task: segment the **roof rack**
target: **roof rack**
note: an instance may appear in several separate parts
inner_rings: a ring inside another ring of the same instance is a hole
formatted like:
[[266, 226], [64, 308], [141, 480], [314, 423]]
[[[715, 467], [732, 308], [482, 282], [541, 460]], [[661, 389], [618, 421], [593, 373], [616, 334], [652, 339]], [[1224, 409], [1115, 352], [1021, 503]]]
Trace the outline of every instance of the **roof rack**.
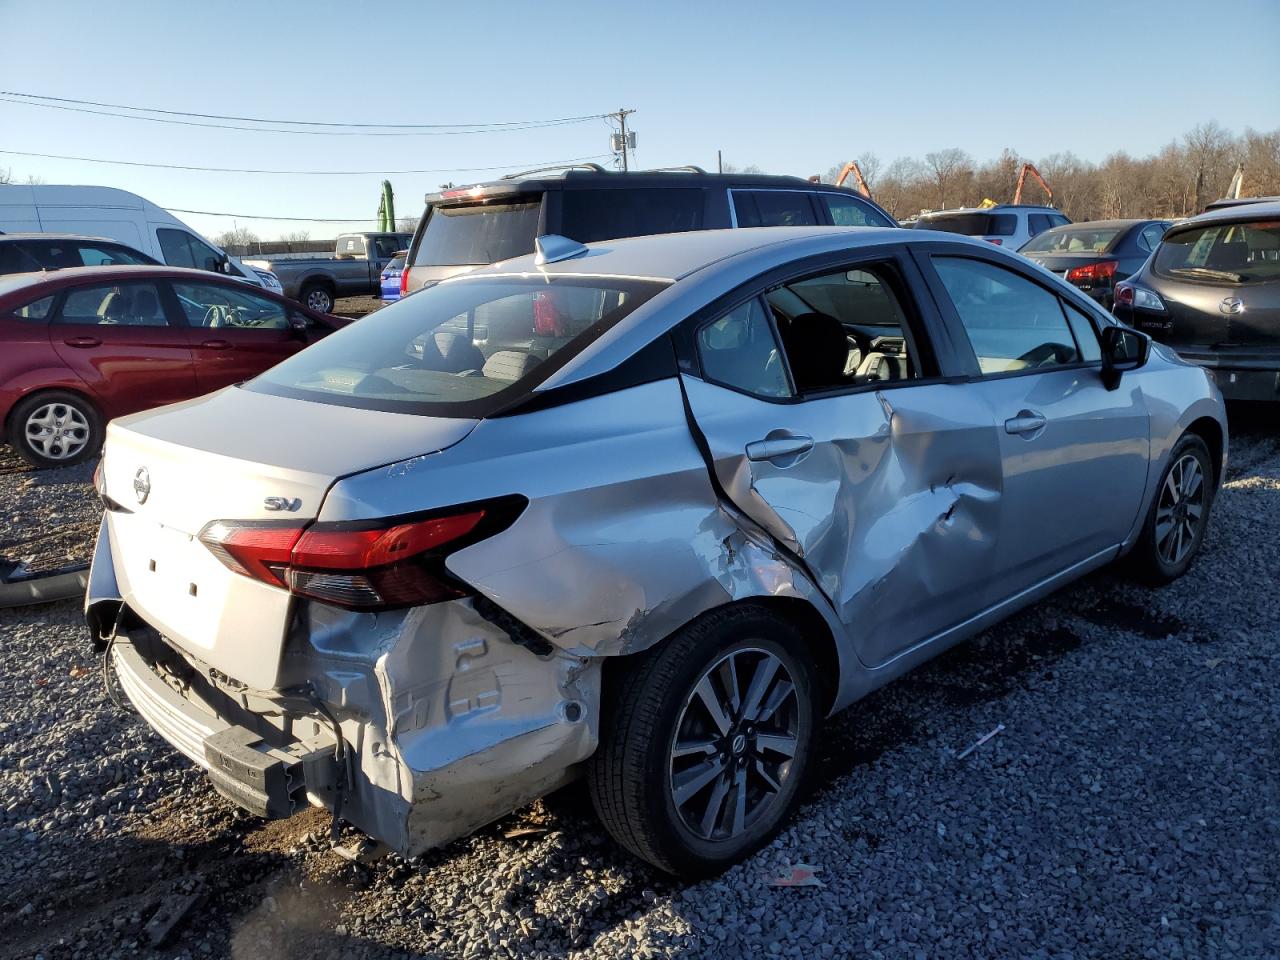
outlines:
[[601, 173], [607, 172], [605, 168], [595, 163], [578, 163], [574, 164], [562, 164], [542, 167], [505, 175], [499, 179], [509, 180], [540, 173], [563, 170], [571, 170], [578, 169]]
[[687, 172], [699, 174], [706, 174], [706, 170], [695, 165], [690, 164], [686, 165], [652, 168], [639, 172]]

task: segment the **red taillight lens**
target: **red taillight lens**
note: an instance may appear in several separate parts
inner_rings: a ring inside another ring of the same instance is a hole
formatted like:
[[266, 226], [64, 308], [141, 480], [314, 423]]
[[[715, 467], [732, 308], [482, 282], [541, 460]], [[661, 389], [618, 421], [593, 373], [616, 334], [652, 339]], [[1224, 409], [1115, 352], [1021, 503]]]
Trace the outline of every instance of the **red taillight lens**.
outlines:
[[1076, 283], [1094, 283], [1112, 280], [1118, 265], [1118, 261], [1105, 261], [1074, 268], [1068, 271], [1066, 275], [1066, 281]]
[[518, 516], [526, 501], [514, 497], [461, 507], [454, 512], [372, 521], [317, 523], [213, 521], [202, 530], [198, 538], [232, 571], [328, 603], [354, 609], [384, 609], [423, 605], [464, 595], [467, 589], [446, 572], [443, 561], [450, 552], [502, 531]]
[[409, 275], [410, 271], [407, 265], [401, 270], [399, 289], [402, 297], [407, 294]]

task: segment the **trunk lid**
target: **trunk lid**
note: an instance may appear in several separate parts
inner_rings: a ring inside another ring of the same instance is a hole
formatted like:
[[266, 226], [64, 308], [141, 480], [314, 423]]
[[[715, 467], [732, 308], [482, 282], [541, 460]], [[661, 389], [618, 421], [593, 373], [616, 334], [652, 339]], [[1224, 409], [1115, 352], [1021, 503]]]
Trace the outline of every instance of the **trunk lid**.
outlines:
[[287, 591], [230, 571], [197, 537], [211, 520], [304, 522], [317, 517], [328, 488], [342, 476], [447, 448], [464, 438], [475, 427], [475, 420], [436, 418], [371, 411], [253, 393], [233, 387], [208, 396], [113, 421], [108, 428], [102, 478], [105, 495], [121, 507], [107, 511], [112, 557], [122, 595], [128, 605], [169, 639], [205, 663], [254, 688], [271, 689], [276, 683], [292, 598]]

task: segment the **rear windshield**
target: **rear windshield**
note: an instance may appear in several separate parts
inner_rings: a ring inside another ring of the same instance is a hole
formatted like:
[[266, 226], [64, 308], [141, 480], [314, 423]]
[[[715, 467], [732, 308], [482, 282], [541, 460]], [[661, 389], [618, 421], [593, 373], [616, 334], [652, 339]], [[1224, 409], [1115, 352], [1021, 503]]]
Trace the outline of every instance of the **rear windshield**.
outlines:
[[1070, 228], [1059, 228], [1040, 234], [1020, 248], [1020, 252], [1065, 253], [1098, 254], [1106, 252], [1121, 231], [1120, 227], [1095, 229], [1072, 227]]
[[460, 205], [440, 205], [432, 207], [413, 262], [415, 266], [446, 266], [483, 265], [533, 253], [541, 200], [513, 203], [491, 203]]
[[1012, 214], [993, 214], [978, 212], [967, 212], [932, 216], [918, 220], [914, 227], [919, 229], [951, 232], [971, 236], [1012, 236], [1016, 228], [1016, 217]]
[[1176, 279], [1211, 282], [1246, 283], [1280, 280], [1280, 219], [1239, 223], [1217, 223], [1170, 231], [1165, 235], [1154, 256], [1153, 267], [1156, 273]]
[[394, 257], [384, 268], [385, 272], [398, 272], [403, 270], [406, 259], [406, 255], [402, 253]]
[[437, 416], [484, 417], [516, 401], [605, 331], [666, 286], [662, 281], [558, 277], [547, 279], [501, 278], [453, 280], [422, 290], [328, 336], [245, 385], [253, 391], [360, 408]]
[[620, 238], [697, 230], [703, 226], [704, 191], [697, 188], [617, 188], [611, 189], [567, 189], [562, 192], [562, 234], [583, 243]]

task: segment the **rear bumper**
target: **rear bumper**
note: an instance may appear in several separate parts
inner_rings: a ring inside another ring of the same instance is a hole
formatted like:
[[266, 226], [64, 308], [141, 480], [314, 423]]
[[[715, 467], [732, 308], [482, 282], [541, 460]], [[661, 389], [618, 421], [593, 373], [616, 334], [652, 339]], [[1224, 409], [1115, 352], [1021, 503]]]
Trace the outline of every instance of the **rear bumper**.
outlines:
[[1280, 401], [1280, 356], [1263, 357], [1235, 355], [1175, 348], [1181, 358], [1204, 367], [1211, 372], [1224, 399], [1247, 401]]

